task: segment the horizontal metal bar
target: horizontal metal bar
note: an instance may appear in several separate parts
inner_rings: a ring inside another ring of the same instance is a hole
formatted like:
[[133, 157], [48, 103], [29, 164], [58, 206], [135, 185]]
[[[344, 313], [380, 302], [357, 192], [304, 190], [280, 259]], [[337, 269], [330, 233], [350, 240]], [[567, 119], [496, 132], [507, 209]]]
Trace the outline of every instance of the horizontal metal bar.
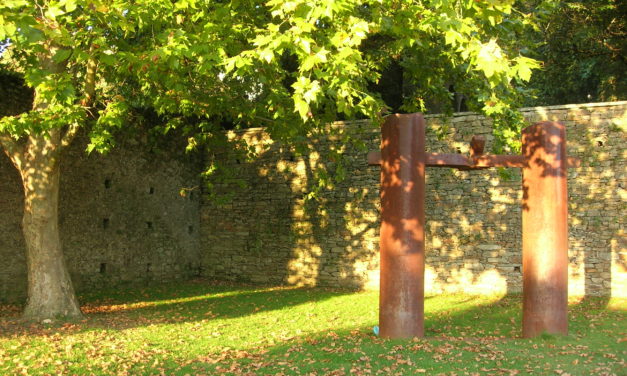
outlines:
[[[448, 154], [426, 153], [426, 165], [429, 167], [446, 167], [464, 169], [481, 169], [494, 167], [521, 168], [526, 165], [525, 157], [521, 155], [480, 155], [471, 158], [461, 154]], [[370, 151], [367, 156], [369, 165], [381, 165], [381, 151]], [[567, 168], [576, 168], [581, 166], [581, 162], [578, 158], [572, 157], [567, 157]]]
[[473, 166], [471, 166], [475, 168], [490, 167], [498, 167], [521, 168], [526, 165], [526, 160], [524, 156], [520, 155], [481, 155], [479, 156], [473, 157]]
[[426, 162], [427, 166], [432, 167], [437, 167], [468, 168], [472, 167], [472, 160], [466, 156], [461, 154], [446, 154], [430, 153], [426, 153]]

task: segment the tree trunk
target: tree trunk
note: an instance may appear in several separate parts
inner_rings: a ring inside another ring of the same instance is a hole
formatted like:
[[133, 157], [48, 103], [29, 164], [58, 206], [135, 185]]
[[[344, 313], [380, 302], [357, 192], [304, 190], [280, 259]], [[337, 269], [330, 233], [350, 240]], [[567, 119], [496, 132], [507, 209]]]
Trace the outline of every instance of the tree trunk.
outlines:
[[58, 205], [60, 169], [58, 161], [61, 142], [59, 132], [52, 131], [47, 135], [30, 135], [26, 144], [21, 165], [17, 166], [22, 179], [25, 197], [23, 223], [23, 233], [25, 238], [28, 274], [28, 299], [24, 312], [24, 318], [41, 320], [62, 317], [78, 317], [82, 315], [66, 265], [61, 246], [58, 224]]
[[[80, 124], [74, 122], [63, 129], [53, 128], [48, 130], [40, 129], [40, 124], [30, 124], [31, 132], [15, 135], [0, 132], [0, 146], [10, 158], [21, 176], [24, 192], [24, 212], [22, 228], [26, 246], [26, 252], [28, 279], [28, 300], [23, 314], [25, 318], [39, 320], [63, 317], [69, 318], [82, 316], [63, 254], [58, 227], [58, 206], [60, 170], [59, 163], [62, 150], [72, 142]], [[41, 71], [52, 74], [59, 74], [65, 70], [65, 62], [55, 62], [52, 57], [60, 47], [46, 42], [42, 45], [47, 52], [39, 55]], [[85, 81], [85, 99], [81, 102], [84, 107], [90, 107], [94, 98], [96, 65], [95, 60], [89, 59]], [[35, 88], [32, 111], [41, 111], [45, 118], [55, 118], [44, 112], [49, 105], [47, 97]], [[35, 117], [35, 123], [40, 121]]]

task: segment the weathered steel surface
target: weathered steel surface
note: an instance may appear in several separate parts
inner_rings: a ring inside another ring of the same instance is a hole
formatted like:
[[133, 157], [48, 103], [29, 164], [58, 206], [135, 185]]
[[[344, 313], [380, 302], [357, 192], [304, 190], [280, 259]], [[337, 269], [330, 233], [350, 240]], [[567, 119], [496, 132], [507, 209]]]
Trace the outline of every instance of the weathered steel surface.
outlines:
[[[493, 167], [516, 167], [520, 168], [524, 166], [525, 162], [524, 156], [518, 155], [481, 155], [470, 157], [460, 154], [450, 154], [426, 153], [426, 163], [427, 167], [448, 167], [455, 168], [478, 169]], [[381, 165], [381, 153], [377, 151], [372, 151], [368, 153], [368, 164], [373, 165]]]
[[525, 160], [524, 156], [518, 155], [491, 155], [481, 155], [473, 158], [473, 167], [476, 168], [499, 167], [518, 168], [522, 168], [525, 164]]
[[485, 146], [485, 138], [482, 136], [473, 136], [473, 137], [470, 144], [470, 153], [471, 157], [478, 156], [482, 154], [483, 154]]
[[424, 337], [424, 266], [425, 181], [426, 156], [425, 151], [425, 121], [421, 114], [396, 115], [388, 116], [382, 127], [381, 162], [381, 199], [380, 266], [380, 309], [379, 313], [380, 335], [387, 338]]
[[[485, 141], [482, 136], [473, 136], [470, 145], [470, 158], [461, 154], [450, 154], [426, 153], [426, 163], [427, 167], [448, 167], [462, 169], [466, 170], [471, 169], [482, 169], [494, 167], [523, 168], [526, 163], [526, 158], [522, 155], [500, 155], [482, 154], [485, 146]], [[369, 165], [381, 165], [381, 151], [370, 151], [367, 155], [367, 160]], [[575, 157], [566, 157], [566, 164], [567, 168], [580, 167], [581, 161]]]
[[423, 337], [424, 333], [424, 279], [425, 167], [449, 167], [467, 170], [494, 167], [515, 167], [523, 169], [523, 337], [533, 337], [545, 332], [567, 335], [567, 289], [568, 281], [566, 168], [579, 166], [580, 160], [566, 157], [564, 125], [554, 122], [540, 122], [523, 130], [523, 155], [484, 155], [485, 140], [478, 136], [473, 137], [470, 146], [470, 155], [425, 153], [425, 123], [421, 114], [389, 116], [383, 126], [381, 152], [369, 152], [368, 164], [381, 164], [381, 237], [380, 241], [381, 263], [380, 300], [380, 335], [390, 338]]
[[566, 138], [564, 126], [557, 122], [540, 122], [523, 130], [523, 154], [528, 159], [523, 171], [523, 213], [522, 218], [523, 248], [523, 337], [534, 337], [544, 332], [564, 335], [568, 333], [567, 314], [568, 287], [567, 218], [567, 177]]
[[461, 154], [449, 154], [427, 153], [426, 160], [427, 166], [434, 167], [465, 167], [470, 168], [472, 165], [472, 160], [466, 156]]
[[367, 161], [369, 165], [380, 165], [381, 163], [381, 152], [379, 151], [370, 151], [367, 155]]
[[480, 155], [472, 157], [468, 157], [461, 154], [441, 154], [427, 153], [427, 167], [447, 167], [465, 169], [478, 169], [494, 167], [523, 167], [525, 162], [524, 156], [514, 155]]

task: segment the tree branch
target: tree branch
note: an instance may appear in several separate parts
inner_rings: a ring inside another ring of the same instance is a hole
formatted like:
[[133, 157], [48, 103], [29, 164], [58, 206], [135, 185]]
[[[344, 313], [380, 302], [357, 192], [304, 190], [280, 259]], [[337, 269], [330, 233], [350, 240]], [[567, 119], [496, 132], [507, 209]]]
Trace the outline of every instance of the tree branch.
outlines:
[[8, 134], [0, 133], [0, 145], [4, 150], [6, 155], [10, 158], [12, 162], [19, 171], [23, 165], [24, 159], [24, 148], [18, 140], [16, 140], [9, 135]]
[[80, 123], [74, 123], [69, 126], [69, 127], [67, 131], [62, 135], [61, 142], [61, 148], [63, 149], [67, 147], [71, 144], [75, 137], [80, 127]]
[[[89, 114], [91, 114], [90, 109], [92, 107], [95, 100], [95, 93], [97, 65], [96, 59], [92, 55], [87, 61], [84, 91], [84, 97], [80, 102]], [[61, 141], [60, 148], [63, 149], [69, 146], [75, 138], [80, 127], [80, 123], [73, 123], [61, 137]], [[93, 53], [93, 48], [91, 48], [89, 52]]]
[[84, 97], [81, 103], [84, 107], [90, 107], [93, 105], [95, 98], [95, 83], [96, 79], [97, 63], [93, 56], [89, 58], [87, 63], [86, 72], [84, 91]]

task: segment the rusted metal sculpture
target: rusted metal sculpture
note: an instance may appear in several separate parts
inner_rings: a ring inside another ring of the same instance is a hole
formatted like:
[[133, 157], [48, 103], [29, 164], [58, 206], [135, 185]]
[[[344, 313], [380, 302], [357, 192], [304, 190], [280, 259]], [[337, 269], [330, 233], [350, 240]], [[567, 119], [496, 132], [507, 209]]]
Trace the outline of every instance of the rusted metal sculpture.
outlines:
[[523, 171], [523, 209], [522, 213], [523, 279], [523, 337], [534, 337], [544, 332], [567, 335], [568, 272], [567, 181], [566, 135], [564, 126], [556, 122], [543, 122], [523, 129], [523, 144], [522, 151], [526, 161]]
[[523, 167], [523, 276], [524, 282], [523, 337], [533, 337], [543, 332], [567, 334], [567, 218], [566, 169], [568, 164], [576, 165], [576, 160], [568, 161], [565, 150], [565, 134], [563, 125], [553, 122], [541, 122], [523, 130], [523, 155], [483, 155], [485, 139], [476, 136], [472, 138], [470, 157], [459, 154], [439, 154], [425, 152], [425, 122], [422, 114], [395, 114], [388, 117], [382, 127], [381, 152], [369, 152], [368, 163], [381, 165], [380, 300], [380, 336], [388, 338], [424, 337], [425, 208], [425, 167], [449, 167], [467, 170], [495, 167]]
[[423, 314], [424, 310], [425, 212], [425, 170], [426, 164], [425, 141], [425, 123], [422, 116], [402, 115], [395, 115], [387, 120], [382, 129], [381, 158], [381, 193], [380, 268], [380, 336], [393, 338], [408, 337], [420, 337], [424, 336]]

